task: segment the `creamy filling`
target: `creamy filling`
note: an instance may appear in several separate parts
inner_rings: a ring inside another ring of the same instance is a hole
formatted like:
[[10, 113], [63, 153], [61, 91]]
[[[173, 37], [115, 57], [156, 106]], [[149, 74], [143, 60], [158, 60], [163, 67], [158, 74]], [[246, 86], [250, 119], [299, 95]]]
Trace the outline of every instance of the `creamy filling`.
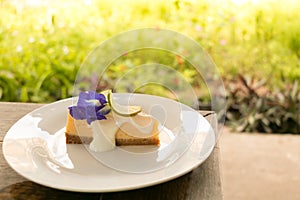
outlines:
[[134, 137], [143, 138], [150, 137], [158, 132], [152, 133], [155, 123], [159, 123], [152, 116], [144, 113], [140, 113], [133, 117], [124, 117], [117, 115], [111, 116], [110, 113], [107, 120], [96, 120], [91, 123], [91, 128], [93, 135], [93, 139], [90, 145], [90, 149], [97, 152], [106, 151], [114, 149], [116, 145], [115, 142], [115, 135], [119, 128], [124, 132], [129, 135]]
[[150, 115], [144, 113], [140, 113], [133, 117], [124, 117], [117, 115], [113, 116], [115, 117], [117, 126], [123, 131], [129, 135], [135, 137], [141, 138], [145, 138], [153, 135], [151, 134], [155, 124], [157, 121]]
[[93, 121], [90, 126], [93, 134], [93, 139], [89, 146], [92, 151], [98, 152], [107, 151], [112, 149], [115, 148], [115, 133], [117, 132], [118, 128], [113, 120], [95, 120], [97, 121]]

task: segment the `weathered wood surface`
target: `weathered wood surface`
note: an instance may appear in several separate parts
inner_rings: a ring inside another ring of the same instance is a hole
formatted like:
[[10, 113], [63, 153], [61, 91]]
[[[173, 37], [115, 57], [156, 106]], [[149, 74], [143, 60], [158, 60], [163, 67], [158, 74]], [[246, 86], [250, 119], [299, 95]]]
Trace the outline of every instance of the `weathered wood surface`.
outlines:
[[[193, 199], [198, 200], [202, 199], [215, 200], [223, 199], [219, 162], [219, 148], [217, 144], [209, 158], [202, 164], [191, 172], [183, 176], [168, 182], [145, 188], [135, 190], [111, 193], [82, 193], [63, 191], [46, 187], [32, 182], [24, 178], [11, 169], [5, 160], [2, 151], [2, 144], [4, 136], [9, 129], [16, 121], [29, 112], [43, 105], [44, 104], [7, 103], [1, 102], [0, 105], [0, 199], [29, 199], [33, 200], [44, 199], [113, 199], [168, 199], [172, 200]], [[212, 124], [216, 124], [214, 114], [211, 115], [206, 111], [200, 111]]]

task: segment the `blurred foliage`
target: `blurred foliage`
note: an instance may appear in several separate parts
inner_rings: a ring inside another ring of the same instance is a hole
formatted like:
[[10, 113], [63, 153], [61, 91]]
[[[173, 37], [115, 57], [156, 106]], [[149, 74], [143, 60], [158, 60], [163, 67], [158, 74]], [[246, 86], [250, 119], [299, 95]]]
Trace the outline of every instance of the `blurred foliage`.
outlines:
[[[193, 85], [194, 88], [202, 88], [202, 95], [209, 95], [207, 88], [203, 86], [204, 82], [200, 74], [196, 72], [192, 65], [180, 56], [164, 50], [150, 49], [143, 49], [128, 53], [125, 55], [115, 60], [107, 70], [107, 76], [102, 79], [99, 83], [98, 89], [106, 88], [110, 86], [115, 87], [119, 90], [116, 92], [135, 92], [153, 94], [168, 97], [172, 97], [172, 93], [175, 93], [186, 90], [188, 86]], [[152, 86], [144, 83], [157, 83]], [[104, 83], [108, 85], [100, 85]], [[177, 98], [173, 96], [175, 100]]]
[[[251, 103], [255, 108], [237, 108], [242, 116], [254, 112], [254, 122], [251, 116], [247, 123], [251, 122], [251, 126], [258, 127], [253, 129], [269, 131], [267, 127], [279, 127], [279, 124], [293, 119], [289, 117], [282, 117], [283, 122], [272, 121], [273, 112], [282, 113], [285, 107], [280, 103], [272, 109], [268, 109], [271, 101], [288, 101], [292, 105], [291, 99], [299, 97], [289, 97], [285, 88], [300, 79], [300, 2], [295, 0], [282, 1], [278, 0], [250, 1], [217, 0], [207, 1], [181, 0], [153, 1], [113, 0], [83, 0], [73, 1], [69, 0], [59, 1], [0, 0], [0, 101], [51, 102], [72, 96], [74, 81], [81, 64], [89, 53], [108, 38], [123, 31], [149, 27], [169, 29], [185, 34], [195, 40], [209, 53], [216, 64], [223, 78], [233, 80], [240, 74], [246, 74], [257, 79], [268, 79], [264, 87], [273, 92], [270, 97], [260, 96], [241, 100], [239, 96], [230, 95], [230, 106], [235, 107], [239, 101]], [[199, 92], [199, 98], [209, 102], [209, 93], [201, 79], [189, 64], [176, 55], [170, 56], [164, 55], [156, 58], [161, 62], [171, 66], [182, 74]], [[125, 59], [116, 60], [108, 71], [111, 76], [107, 78], [107, 82], [125, 73], [127, 69], [141, 63], [137, 57], [128, 55]], [[139, 88], [141, 93], [146, 89], [154, 92], [154, 85], [146, 88]], [[275, 95], [276, 91], [280, 91], [281, 97]], [[178, 80], [172, 81], [180, 87]], [[155, 92], [164, 93], [161, 88]], [[264, 114], [262, 110], [272, 110]], [[266, 117], [271, 118], [269, 122], [265, 121]], [[252, 123], [266, 124], [257, 126]], [[293, 115], [294, 110], [287, 110]], [[249, 124], [242, 129], [246, 131]], [[140, 56], [149, 56], [145, 54]]]
[[[71, 96], [73, 84], [78, 70], [85, 57], [101, 42], [113, 35], [131, 29], [148, 27], [165, 28], [180, 32], [189, 36], [199, 42], [212, 57], [218, 67], [223, 77], [234, 77], [239, 73], [246, 73], [260, 78], [266, 76], [271, 77], [269, 87], [283, 87], [280, 77], [284, 77], [287, 82], [292, 82], [300, 78], [299, 54], [300, 50], [300, 40], [299, 33], [300, 27], [299, 14], [300, 3], [296, 1], [279, 1], [275, 0], [256, 3], [249, 1], [238, 2], [226, 1], [187, 1], [183, 0], [157, 1], [117, 1], [100, 0], [92, 1], [88, 0], [72, 1], [28, 1], [24, 0], [14, 1], [1, 0], [0, 7], [0, 96], [1, 101], [50, 102]], [[183, 71], [189, 80], [194, 77], [192, 70]], [[118, 75], [119, 71], [115, 69], [114, 73]], [[171, 64], [177, 61], [175, 57]], [[197, 79], [190, 81], [196, 83]], [[182, 69], [186, 65], [180, 65]], [[128, 61], [134, 63], [137, 61]]]
[[246, 132], [289, 133], [300, 134], [300, 95], [298, 81], [296, 81], [291, 85], [286, 85], [286, 88], [272, 92], [267, 90], [265, 86], [266, 80], [263, 79], [258, 81], [248, 76], [239, 75], [239, 81], [232, 81], [227, 84], [229, 89], [228, 100], [227, 116], [230, 125], [232, 125], [236, 130], [241, 132], [246, 131]]

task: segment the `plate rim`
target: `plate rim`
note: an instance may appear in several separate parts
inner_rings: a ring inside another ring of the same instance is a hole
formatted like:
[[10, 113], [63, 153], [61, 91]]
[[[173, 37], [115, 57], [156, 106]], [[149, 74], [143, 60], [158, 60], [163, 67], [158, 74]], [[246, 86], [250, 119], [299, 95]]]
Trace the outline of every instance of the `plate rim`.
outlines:
[[[91, 193], [104, 192], [117, 192], [126, 191], [143, 188], [152, 186], [167, 182], [182, 176], [190, 172], [200, 166], [211, 154], [215, 146], [216, 141], [216, 137], [214, 131], [215, 131], [212, 126], [205, 117], [203, 117], [197, 110], [190, 108], [195, 112], [199, 114], [204, 120], [206, 120], [210, 127], [212, 132], [213, 145], [210, 145], [210, 149], [201, 161], [194, 165], [178, 172], [174, 175], [153, 180], [133, 185], [127, 186], [123, 186], [122, 188], [100, 189], [102, 188], [92, 189], [86, 189], [88, 188], [83, 189], [72, 187], [65, 185], [63, 186], [59, 184], [57, 185], [49, 184], [45, 181], [40, 180], [39, 178], [33, 177], [27, 174], [22, 172], [19, 168], [14, 166], [14, 164], [9, 161], [9, 158], [7, 158], [6, 149], [5, 150], [7, 140], [7, 136], [11, 129], [21, 121], [25, 117], [39, 111], [58, 104], [66, 103], [70, 101], [72, 103], [76, 97], [72, 97], [53, 102], [48, 104], [46, 104], [29, 112], [17, 120], [9, 129], [6, 133], [3, 140], [2, 146], [2, 150], [4, 158], [10, 167], [21, 176], [29, 180], [39, 184], [45, 186], [52, 188], [66, 191], [81, 192]], [[132, 94], [140, 96], [151, 96], [156, 98], [160, 98], [168, 100], [174, 101], [185, 106], [190, 107], [186, 105], [171, 99], [159, 96], [145, 94], [129, 93], [117, 93], [120, 94]], [[136, 175], [143, 176], [144, 173], [138, 174], [128, 173], [117, 171], [122, 174], [127, 174], [129, 179], [132, 174], [136, 176]], [[170, 166], [166, 167], [153, 172], [152, 172], [146, 174], [151, 174], [159, 172], [164, 170]], [[182, 158], [187, 152], [191, 149], [187, 149], [187, 151], [183, 153]], [[173, 163], [171, 165], [175, 164], [180, 158]], [[110, 168], [110, 170], [116, 171], [118, 170], [113, 169]]]

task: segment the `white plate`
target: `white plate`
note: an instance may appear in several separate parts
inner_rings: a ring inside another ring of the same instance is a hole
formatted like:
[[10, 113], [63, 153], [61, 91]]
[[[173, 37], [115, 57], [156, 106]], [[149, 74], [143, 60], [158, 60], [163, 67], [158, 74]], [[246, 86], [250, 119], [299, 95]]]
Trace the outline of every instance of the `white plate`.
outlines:
[[73, 104], [73, 99], [62, 100], [42, 107], [33, 111], [22, 118], [12, 126], [5, 136], [3, 143], [3, 149], [4, 157], [12, 168], [21, 175], [28, 179], [40, 184], [51, 187], [64, 190], [86, 192], [107, 192], [120, 191], [140, 188], [164, 182], [178, 177], [190, 171], [200, 165], [211, 153], [215, 144], [215, 135], [213, 130], [209, 123], [196, 111], [185, 105], [169, 99], [155, 96], [138, 94], [116, 94], [116, 100], [120, 103], [124, 103], [124, 101], [130, 101], [131, 103], [141, 105], [144, 111], [150, 113], [160, 120], [165, 126], [173, 132], [173, 136], [165, 137], [161, 138], [162, 144], [159, 148], [155, 148], [147, 146], [139, 147], [122, 147], [101, 156], [97, 153], [93, 153], [83, 145], [66, 145], [65, 142], [64, 132], [67, 115], [67, 107]]

